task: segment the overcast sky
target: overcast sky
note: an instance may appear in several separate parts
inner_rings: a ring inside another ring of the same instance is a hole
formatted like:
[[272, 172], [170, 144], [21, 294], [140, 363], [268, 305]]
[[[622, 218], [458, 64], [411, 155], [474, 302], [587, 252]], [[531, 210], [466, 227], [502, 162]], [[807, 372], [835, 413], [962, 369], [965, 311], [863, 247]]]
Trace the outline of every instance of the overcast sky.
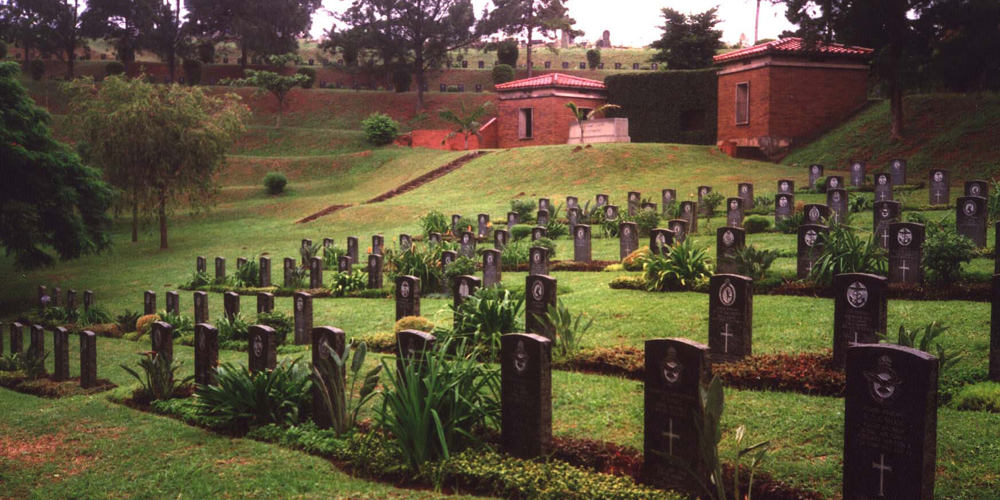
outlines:
[[[583, 39], [593, 42], [599, 38], [604, 30], [610, 30], [612, 44], [640, 47], [647, 45], [660, 37], [663, 20], [660, 9], [668, 6], [683, 13], [698, 13], [715, 6], [719, 6], [718, 17], [722, 20], [718, 26], [723, 32], [723, 41], [729, 43], [737, 42], [744, 33], [749, 41], [753, 40], [755, 0], [568, 0], [566, 4], [572, 17], [577, 21], [577, 28], [585, 32]], [[762, 0], [761, 4], [759, 38], [774, 38], [784, 30], [794, 28], [784, 17], [784, 5], [772, 5], [769, 0]], [[324, 9], [315, 15], [311, 33], [316, 39], [333, 24], [329, 11], [339, 12], [350, 6], [351, 0], [323, 0]], [[477, 17], [489, 0], [473, 0]]]

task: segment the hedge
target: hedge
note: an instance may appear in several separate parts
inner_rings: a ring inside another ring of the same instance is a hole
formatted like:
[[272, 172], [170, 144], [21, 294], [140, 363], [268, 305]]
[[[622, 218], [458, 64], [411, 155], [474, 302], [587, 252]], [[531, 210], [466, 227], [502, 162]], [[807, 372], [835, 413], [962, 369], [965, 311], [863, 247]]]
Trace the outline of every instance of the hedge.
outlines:
[[609, 111], [608, 117], [627, 117], [629, 121], [629, 132], [632, 142], [665, 142], [691, 144], [715, 144], [717, 128], [717, 77], [714, 69], [665, 71], [620, 74], [608, 76], [605, 80], [610, 102], [622, 108]]

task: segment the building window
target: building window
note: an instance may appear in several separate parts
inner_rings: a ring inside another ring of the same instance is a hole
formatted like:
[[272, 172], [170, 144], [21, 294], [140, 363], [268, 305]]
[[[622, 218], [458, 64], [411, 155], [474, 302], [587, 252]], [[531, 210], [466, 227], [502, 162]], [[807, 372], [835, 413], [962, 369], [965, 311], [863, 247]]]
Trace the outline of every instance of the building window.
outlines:
[[582, 115], [582, 119], [583, 121], [587, 120], [590, 114], [593, 110], [594, 109], [588, 108], [578, 108], [579, 111]]
[[533, 137], [532, 131], [533, 113], [533, 108], [519, 108], [518, 133], [519, 139], [529, 139]]
[[749, 83], [747, 82], [736, 84], [736, 96], [735, 119], [737, 125], [745, 125], [749, 124]]

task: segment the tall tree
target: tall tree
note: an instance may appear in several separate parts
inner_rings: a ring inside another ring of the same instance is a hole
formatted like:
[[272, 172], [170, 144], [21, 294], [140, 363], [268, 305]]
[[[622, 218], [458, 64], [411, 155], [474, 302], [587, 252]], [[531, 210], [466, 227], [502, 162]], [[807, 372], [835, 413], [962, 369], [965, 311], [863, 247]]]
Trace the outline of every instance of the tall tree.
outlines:
[[[257, 87], [259, 92], [270, 92], [278, 102], [278, 112], [276, 128], [280, 129], [285, 101], [288, 94], [293, 88], [304, 85], [309, 80], [308, 76], [298, 73], [286, 75], [270, 71], [260, 71], [248, 69], [246, 78], [229, 81], [230, 86], [248, 86]], [[298, 62], [300, 58], [295, 54], [290, 54], [268, 56], [268, 64], [276, 68], [281, 68], [291, 63]]]
[[536, 34], [550, 42], [554, 41], [558, 32], [563, 31], [567, 32], [572, 36], [580, 36], [584, 33], [573, 28], [576, 21], [568, 15], [567, 0], [494, 0], [494, 9], [483, 22], [479, 31], [484, 34], [502, 32], [509, 36], [526, 36], [526, 64], [529, 78], [532, 74], [532, 52]]
[[666, 63], [669, 69], [696, 69], [710, 66], [717, 49], [721, 48], [722, 31], [714, 28], [720, 21], [717, 17], [717, 8], [713, 8], [701, 13], [686, 15], [671, 8], [662, 8], [661, 12], [665, 22], [661, 28], [663, 32], [660, 39], [652, 43], [651, 47], [658, 50], [651, 60]]
[[242, 129], [246, 109], [234, 95], [215, 97], [207, 96], [200, 88], [175, 85], [153, 85], [142, 80], [111, 76], [98, 88], [88, 81], [76, 81], [69, 87], [76, 95], [71, 116], [80, 139], [86, 144], [86, 161], [104, 168], [107, 179], [129, 194], [133, 207], [133, 228], [140, 209], [155, 213], [159, 226], [161, 250], [168, 248], [167, 219], [170, 209], [178, 203], [184, 203], [192, 209], [204, 208], [216, 191], [215, 178], [224, 162], [226, 150]]
[[150, 50], [167, 63], [170, 80], [175, 82], [177, 63], [180, 55], [189, 49], [187, 31], [181, 21], [180, 16], [181, 7], [180, 0], [155, 0], [152, 10], [151, 21], [147, 30], [143, 37], [144, 46]]
[[49, 115], [32, 101], [18, 79], [18, 65], [13, 62], [0, 63], [0, 167], [4, 180], [0, 185], [0, 244], [8, 255], [13, 255], [16, 266], [28, 268], [54, 263], [53, 251], [63, 260], [106, 249], [111, 244], [106, 232], [111, 222], [106, 213], [113, 192], [101, 179], [99, 171], [85, 166], [70, 148], [54, 140], [48, 127]]
[[40, 8], [43, 4], [30, 0], [7, 0], [0, 4], [0, 31], [5, 39], [18, 43], [24, 51], [24, 67], [28, 68], [32, 54], [32, 50], [40, 50], [49, 38], [42, 30]]
[[89, 0], [86, 9], [81, 16], [81, 28], [84, 35], [91, 38], [101, 38], [110, 43], [115, 47], [118, 59], [125, 63], [134, 62], [136, 53], [142, 49], [140, 37], [149, 30], [151, 21], [154, 2], [150, 0]]
[[75, 74], [76, 49], [83, 45], [84, 40], [81, 31], [81, 12], [78, 0], [39, 0], [41, 17], [39, 29], [47, 32], [50, 38], [51, 46], [47, 48], [66, 63], [66, 79], [73, 79]]

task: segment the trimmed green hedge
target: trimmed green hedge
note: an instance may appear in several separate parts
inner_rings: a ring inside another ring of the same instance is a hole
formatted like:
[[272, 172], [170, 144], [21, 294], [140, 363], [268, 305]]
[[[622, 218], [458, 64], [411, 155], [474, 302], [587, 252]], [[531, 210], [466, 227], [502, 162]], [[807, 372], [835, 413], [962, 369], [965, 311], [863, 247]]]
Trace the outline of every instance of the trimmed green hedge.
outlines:
[[715, 144], [717, 129], [717, 77], [713, 68], [704, 70], [664, 71], [620, 74], [608, 76], [605, 80], [609, 95], [609, 102], [621, 106], [621, 109], [609, 110], [607, 117], [627, 117], [629, 121], [629, 132], [632, 142], [664, 142], [690, 144]]

